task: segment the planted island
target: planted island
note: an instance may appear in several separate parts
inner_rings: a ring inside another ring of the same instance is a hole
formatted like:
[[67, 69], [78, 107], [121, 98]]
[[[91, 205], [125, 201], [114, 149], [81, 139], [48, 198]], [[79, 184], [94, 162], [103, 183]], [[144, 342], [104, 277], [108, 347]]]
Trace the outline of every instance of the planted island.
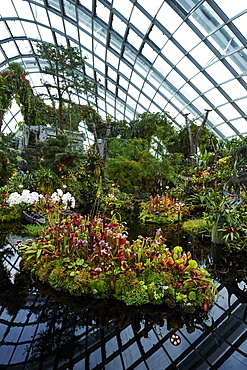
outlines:
[[197, 262], [193, 260], [190, 252], [185, 253], [179, 245], [169, 249], [159, 228], [154, 238], [138, 236], [137, 240], [129, 241], [127, 227], [115, 219], [109, 220], [104, 216], [99, 216], [92, 218], [75, 213], [66, 213], [60, 210], [53, 204], [52, 208], [46, 207], [46, 214], [49, 220], [48, 226], [42, 230], [37, 238], [19, 246], [19, 250], [22, 256], [23, 268], [31, 272], [34, 278], [55, 288], [75, 296], [88, 296], [111, 298], [122, 301], [127, 305], [164, 304], [170, 307], [178, 306], [190, 310], [198, 308], [207, 310], [212, 306], [216, 292], [216, 287], [208, 272], [203, 268], [199, 267]]

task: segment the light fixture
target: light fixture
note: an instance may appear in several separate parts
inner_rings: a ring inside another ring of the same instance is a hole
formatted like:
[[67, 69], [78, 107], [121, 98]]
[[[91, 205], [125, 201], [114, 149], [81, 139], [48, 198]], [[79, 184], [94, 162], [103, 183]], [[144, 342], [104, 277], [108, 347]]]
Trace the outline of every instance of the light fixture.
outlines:
[[181, 343], [181, 339], [179, 335], [175, 334], [172, 334], [170, 338], [170, 342], [175, 346], [177, 346]]

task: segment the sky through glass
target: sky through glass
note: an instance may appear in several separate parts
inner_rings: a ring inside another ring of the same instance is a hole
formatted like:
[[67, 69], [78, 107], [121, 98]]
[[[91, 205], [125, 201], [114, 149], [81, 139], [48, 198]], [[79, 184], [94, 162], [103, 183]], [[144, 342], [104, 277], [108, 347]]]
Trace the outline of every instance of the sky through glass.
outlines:
[[[235, 0], [233, 5], [232, 0], [172, 0], [168, 1], [156, 0], [150, 2], [146, 0], [30, 0], [6, 0], [0, 7], [0, 71], [5, 70], [11, 61], [20, 62], [29, 74], [29, 79], [38, 92], [45, 93], [43, 82], [48, 79], [40, 74], [40, 63], [34, 55], [35, 41], [50, 42], [56, 44], [67, 44], [79, 47], [82, 54], [87, 56], [86, 65], [86, 73], [91, 79], [100, 80], [99, 95], [97, 103], [99, 112], [103, 119], [109, 114], [119, 120], [131, 120], [139, 113], [146, 111], [155, 112], [168, 111], [180, 127], [184, 125], [183, 113], [190, 113], [190, 118], [198, 118], [199, 124], [206, 109], [211, 109], [208, 124], [221, 138], [232, 138], [247, 133], [246, 117], [247, 95], [247, 44], [246, 37], [247, 11], [246, 2], [242, 0]], [[23, 120], [19, 108], [13, 105], [5, 118], [4, 132], [14, 131], [17, 123]], [[81, 96], [74, 99], [83, 104], [93, 102]]]

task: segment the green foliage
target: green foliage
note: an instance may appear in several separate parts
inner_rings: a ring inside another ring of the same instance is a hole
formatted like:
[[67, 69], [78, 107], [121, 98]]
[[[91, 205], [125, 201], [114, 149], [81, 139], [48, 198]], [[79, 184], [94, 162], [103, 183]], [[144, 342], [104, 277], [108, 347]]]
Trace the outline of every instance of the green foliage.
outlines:
[[42, 166], [47, 169], [49, 169], [61, 177], [61, 176], [66, 174], [73, 169], [75, 171], [79, 166], [80, 161], [84, 156], [82, 150], [84, 149], [77, 150], [72, 148], [70, 141], [68, 136], [64, 134], [59, 134], [54, 138], [50, 138], [46, 139], [41, 149], [42, 157], [43, 161], [42, 162]]
[[207, 232], [205, 233], [209, 234], [209, 230], [211, 230], [212, 226], [204, 219], [192, 219], [190, 220], [186, 220], [183, 222], [181, 227], [183, 231], [193, 236], [197, 236], [201, 234]]
[[50, 194], [57, 189], [61, 187], [62, 183], [57, 174], [52, 171], [53, 170], [47, 169], [42, 169], [39, 171], [33, 171], [32, 174], [34, 181], [33, 185], [35, 189], [38, 193], [46, 194]]
[[[190, 156], [190, 147], [188, 131], [186, 127], [185, 127], [180, 130], [179, 131], [173, 141], [169, 147], [168, 146], [169, 151], [173, 153], [178, 152], [183, 154], [185, 158], [189, 158]], [[211, 130], [210, 130], [205, 126], [204, 125], [202, 132], [199, 144], [199, 148], [202, 153], [206, 151], [207, 149], [207, 152], [213, 152], [212, 142], [213, 140], [214, 145], [217, 145], [217, 139], [216, 137]], [[195, 122], [191, 121], [190, 122], [191, 129], [192, 133], [192, 136], [195, 137], [198, 129], [198, 124], [197, 126]]]
[[189, 213], [188, 209], [185, 205], [185, 203], [176, 201], [175, 199], [169, 196], [167, 191], [166, 195], [156, 195], [152, 197], [146, 202], [140, 202], [140, 213], [139, 217], [142, 222], [148, 222], [166, 224], [170, 224], [177, 223], [179, 219]]
[[[0, 223], [6, 223], [10, 222], [19, 221], [21, 217], [20, 213], [17, 207], [11, 207], [4, 202], [1, 204], [0, 202]], [[1, 198], [1, 193], [0, 196]], [[0, 201], [1, 203], [1, 199]]]
[[105, 194], [100, 197], [100, 206], [99, 206], [101, 214], [105, 214], [109, 217], [113, 215], [112, 214], [118, 215], [118, 218], [124, 219], [126, 220], [134, 210], [134, 202], [133, 195], [124, 193], [122, 192], [117, 188], [113, 184], [109, 189], [106, 194]]
[[0, 186], [4, 186], [7, 182], [10, 177], [13, 173], [14, 172], [17, 165], [22, 159], [20, 156], [20, 152], [19, 151], [12, 148], [11, 146], [14, 139], [14, 134], [6, 134], [0, 133]]
[[65, 122], [64, 106], [70, 107], [69, 112], [74, 114], [76, 109], [76, 117], [79, 113], [79, 110], [72, 97], [76, 95], [96, 96], [96, 85], [86, 76], [85, 69], [85, 61], [86, 57], [82, 57], [79, 48], [74, 48], [70, 46], [64, 46], [62, 45], [56, 46], [50, 43], [37, 43], [37, 48], [36, 52], [37, 56], [47, 62], [45, 67], [42, 72], [51, 76], [54, 82], [44, 83], [48, 90], [52, 91], [56, 90], [56, 94], [51, 93], [50, 96], [54, 105], [58, 102], [59, 126], [60, 129], [63, 133], [65, 126], [68, 128], [72, 127], [70, 123], [72, 122], [69, 117], [69, 121]]
[[[96, 217], [92, 219], [75, 214], [70, 214], [66, 217], [62, 214], [49, 219], [49, 227], [43, 230], [35, 241], [31, 241], [19, 247], [25, 269], [31, 270], [41, 281], [46, 282], [55, 287], [63, 289], [74, 295], [88, 294], [111, 297], [121, 300], [128, 305], [141, 305], [149, 303], [159, 304], [164, 302], [169, 305], [175, 305], [193, 307], [202, 307], [205, 300], [209, 301], [209, 305], [212, 305], [215, 292], [215, 287], [206, 270], [199, 268], [197, 262], [191, 259], [191, 254], [183, 252], [182, 248], [177, 246], [170, 252], [159, 232], [154, 239], [140, 237], [130, 243], [125, 232], [125, 227], [115, 219], [107, 222], [105, 217]], [[197, 292], [197, 299], [191, 294], [191, 290]], [[50, 214], [53, 209], [49, 209]], [[190, 294], [193, 299], [189, 299]]]
[[110, 157], [107, 161], [105, 171], [107, 176], [113, 183], [117, 184], [122, 192], [130, 193], [132, 192], [145, 193], [149, 192], [152, 193], [156, 192], [160, 182], [162, 179], [165, 183], [174, 178], [174, 169], [171, 164], [168, 157], [159, 158], [152, 154], [150, 150], [150, 145], [147, 140], [139, 139], [125, 140], [118, 138], [110, 139], [108, 150]]

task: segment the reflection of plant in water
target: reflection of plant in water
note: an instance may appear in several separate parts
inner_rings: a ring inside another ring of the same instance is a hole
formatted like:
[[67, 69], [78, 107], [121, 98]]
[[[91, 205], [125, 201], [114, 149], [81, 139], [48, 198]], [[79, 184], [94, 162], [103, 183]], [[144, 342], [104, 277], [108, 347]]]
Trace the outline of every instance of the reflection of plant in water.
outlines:
[[5, 258], [10, 257], [15, 255], [11, 247], [6, 247], [1, 251], [0, 256], [0, 282], [1, 280], [0, 289], [0, 304], [2, 307], [6, 307], [10, 315], [15, 314], [24, 306], [25, 300], [27, 296], [27, 288], [30, 284], [30, 279], [28, 275], [23, 272], [14, 274], [16, 276], [12, 276], [8, 269], [6, 263], [4, 264]]

